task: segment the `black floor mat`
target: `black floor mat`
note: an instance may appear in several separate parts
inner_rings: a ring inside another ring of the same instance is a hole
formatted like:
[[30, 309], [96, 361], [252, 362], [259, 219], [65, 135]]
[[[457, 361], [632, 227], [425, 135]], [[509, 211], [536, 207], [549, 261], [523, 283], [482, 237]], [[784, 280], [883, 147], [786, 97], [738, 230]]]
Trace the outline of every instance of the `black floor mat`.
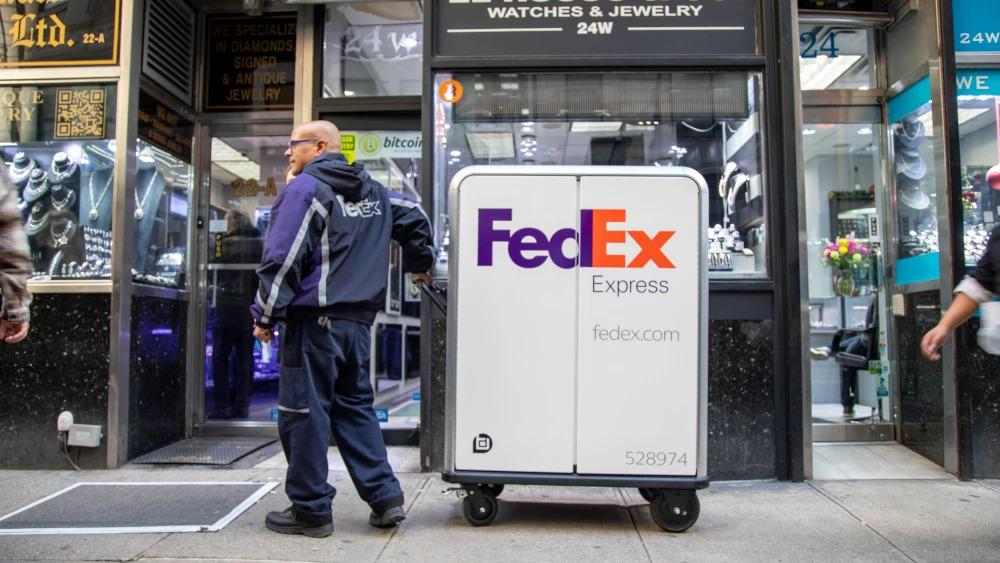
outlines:
[[277, 440], [273, 438], [245, 437], [198, 437], [181, 441], [132, 460], [136, 464], [185, 464], [208, 465], [227, 465]]
[[232, 483], [79, 483], [0, 518], [0, 534], [55, 534], [179, 532], [218, 531], [246, 510], [277, 485], [275, 481], [264, 483], [240, 482]]

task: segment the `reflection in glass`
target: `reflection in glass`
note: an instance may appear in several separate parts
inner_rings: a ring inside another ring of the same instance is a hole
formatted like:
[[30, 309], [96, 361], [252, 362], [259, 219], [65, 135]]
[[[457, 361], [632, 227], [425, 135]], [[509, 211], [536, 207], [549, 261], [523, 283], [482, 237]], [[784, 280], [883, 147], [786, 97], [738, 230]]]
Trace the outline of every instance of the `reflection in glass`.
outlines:
[[709, 195], [709, 266], [713, 275], [762, 275], [766, 270], [764, 199], [759, 75], [743, 73], [592, 73], [438, 74], [435, 92], [449, 79], [462, 84], [463, 96], [454, 102], [435, 97], [435, 184], [438, 190], [435, 228], [441, 250], [436, 272], [443, 275], [447, 268], [448, 227], [447, 188], [460, 169], [475, 164], [544, 165], [632, 165], [685, 166], [700, 172], [710, 186]]
[[323, 47], [323, 96], [327, 97], [420, 95], [422, 82], [423, 12], [421, 3], [413, 1], [390, 1], [386, 2], [331, 3], [327, 5]]
[[[974, 267], [984, 254], [986, 243], [996, 225], [997, 215], [1000, 211], [1000, 151], [998, 147], [997, 106], [1000, 101], [999, 96], [960, 94], [958, 104], [958, 111], [962, 173], [963, 181], [961, 201], [963, 209], [964, 262], [967, 267]], [[960, 80], [960, 90], [964, 83]]]

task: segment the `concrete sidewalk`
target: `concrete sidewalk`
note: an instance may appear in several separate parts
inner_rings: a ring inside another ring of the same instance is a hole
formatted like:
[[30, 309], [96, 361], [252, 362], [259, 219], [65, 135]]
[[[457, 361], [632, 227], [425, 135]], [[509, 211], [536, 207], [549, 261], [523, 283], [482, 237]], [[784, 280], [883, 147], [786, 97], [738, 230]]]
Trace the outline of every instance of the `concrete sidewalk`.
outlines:
[[[445, 485], [436, 474], [419, 474], [414, 448], [392, 448], [391, 456], [407, 495], [408, 519], [396, 530], [380, 531], [367, 525], [368, 511], [339, 464], [331, 465], [330, 480], [340, 491], [334, 503], [335, 534], [325, 540], [276, 534], [263, 528], [266, 511], [283, 509], [288, 503], [280, 486], [219, 533], [52, 536], [0, 536], [0, 560], [277, 561], [717, 561], [729, 563], [735, 561], [1000, 561], [1000, 481], [964, 482], [949, 480], [820, 481], [801, 484], [774, 482], [717, 483], [701, 493], [701, 517], [695, 526], [685, 534], [665, 534], [651, 521], [645, 501], [633, 490], [511, 486], [502, 494], [498, 519], [486, 529], [467, 525], [456, 497], [440, 494]], [[258, 459], [252, 467], [216, 469], [197, 467], [131, 467], [110, 471], [0, 471], [0, 515], [4, 515], [80, 481], [261, 481], [284, 478], [283, 459]]]

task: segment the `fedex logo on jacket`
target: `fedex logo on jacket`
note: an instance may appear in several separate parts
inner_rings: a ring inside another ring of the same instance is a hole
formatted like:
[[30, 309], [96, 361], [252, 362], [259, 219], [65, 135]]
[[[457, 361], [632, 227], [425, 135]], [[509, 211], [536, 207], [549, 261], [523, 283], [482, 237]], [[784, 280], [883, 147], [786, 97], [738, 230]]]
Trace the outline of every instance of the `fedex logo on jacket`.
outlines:
[[[536, 268], [551, 260], [559, 268], [568, 269], [578, 266], [584, 268], [643, 268], [650, 264], [660, 269], [676, 268], [664, 251], [664, 247], [677, 231], [646, 232], [613, 225], [627, 223], [627, 214], [625, 209], [584, 209], [580, 211], [580, 233], [573, 228], [564, 228], [548, 234], [536, 228], [527, 227], [512, 231], [502, 225], [513, 220], [513, 209], [485, 208], [479, 210], [477, 265], [484, 267], [493, 266], [494, 252], [502, 245], [506, 245], [507, 254], [514, 264], [523, 268]], [[611, 245], [624, 244], [630, 238], [640, 247], [634, 257], [619, 253]], [[577, 251], [567, 253], [575, 245]], [[575, 241], [573, 245], [567, 245], [567, 241]]]

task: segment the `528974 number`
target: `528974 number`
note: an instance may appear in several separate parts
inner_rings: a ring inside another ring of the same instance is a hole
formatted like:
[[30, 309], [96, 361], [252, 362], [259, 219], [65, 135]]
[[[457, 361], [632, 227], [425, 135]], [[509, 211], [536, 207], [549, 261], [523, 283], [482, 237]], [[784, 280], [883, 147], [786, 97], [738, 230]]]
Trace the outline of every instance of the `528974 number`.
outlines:
[[682, 465], [686, 466], [688, 462], [686, 453], [669, 452], [661, 451], [625, 451], [625, 464], [628, 466], [667, 466]]

